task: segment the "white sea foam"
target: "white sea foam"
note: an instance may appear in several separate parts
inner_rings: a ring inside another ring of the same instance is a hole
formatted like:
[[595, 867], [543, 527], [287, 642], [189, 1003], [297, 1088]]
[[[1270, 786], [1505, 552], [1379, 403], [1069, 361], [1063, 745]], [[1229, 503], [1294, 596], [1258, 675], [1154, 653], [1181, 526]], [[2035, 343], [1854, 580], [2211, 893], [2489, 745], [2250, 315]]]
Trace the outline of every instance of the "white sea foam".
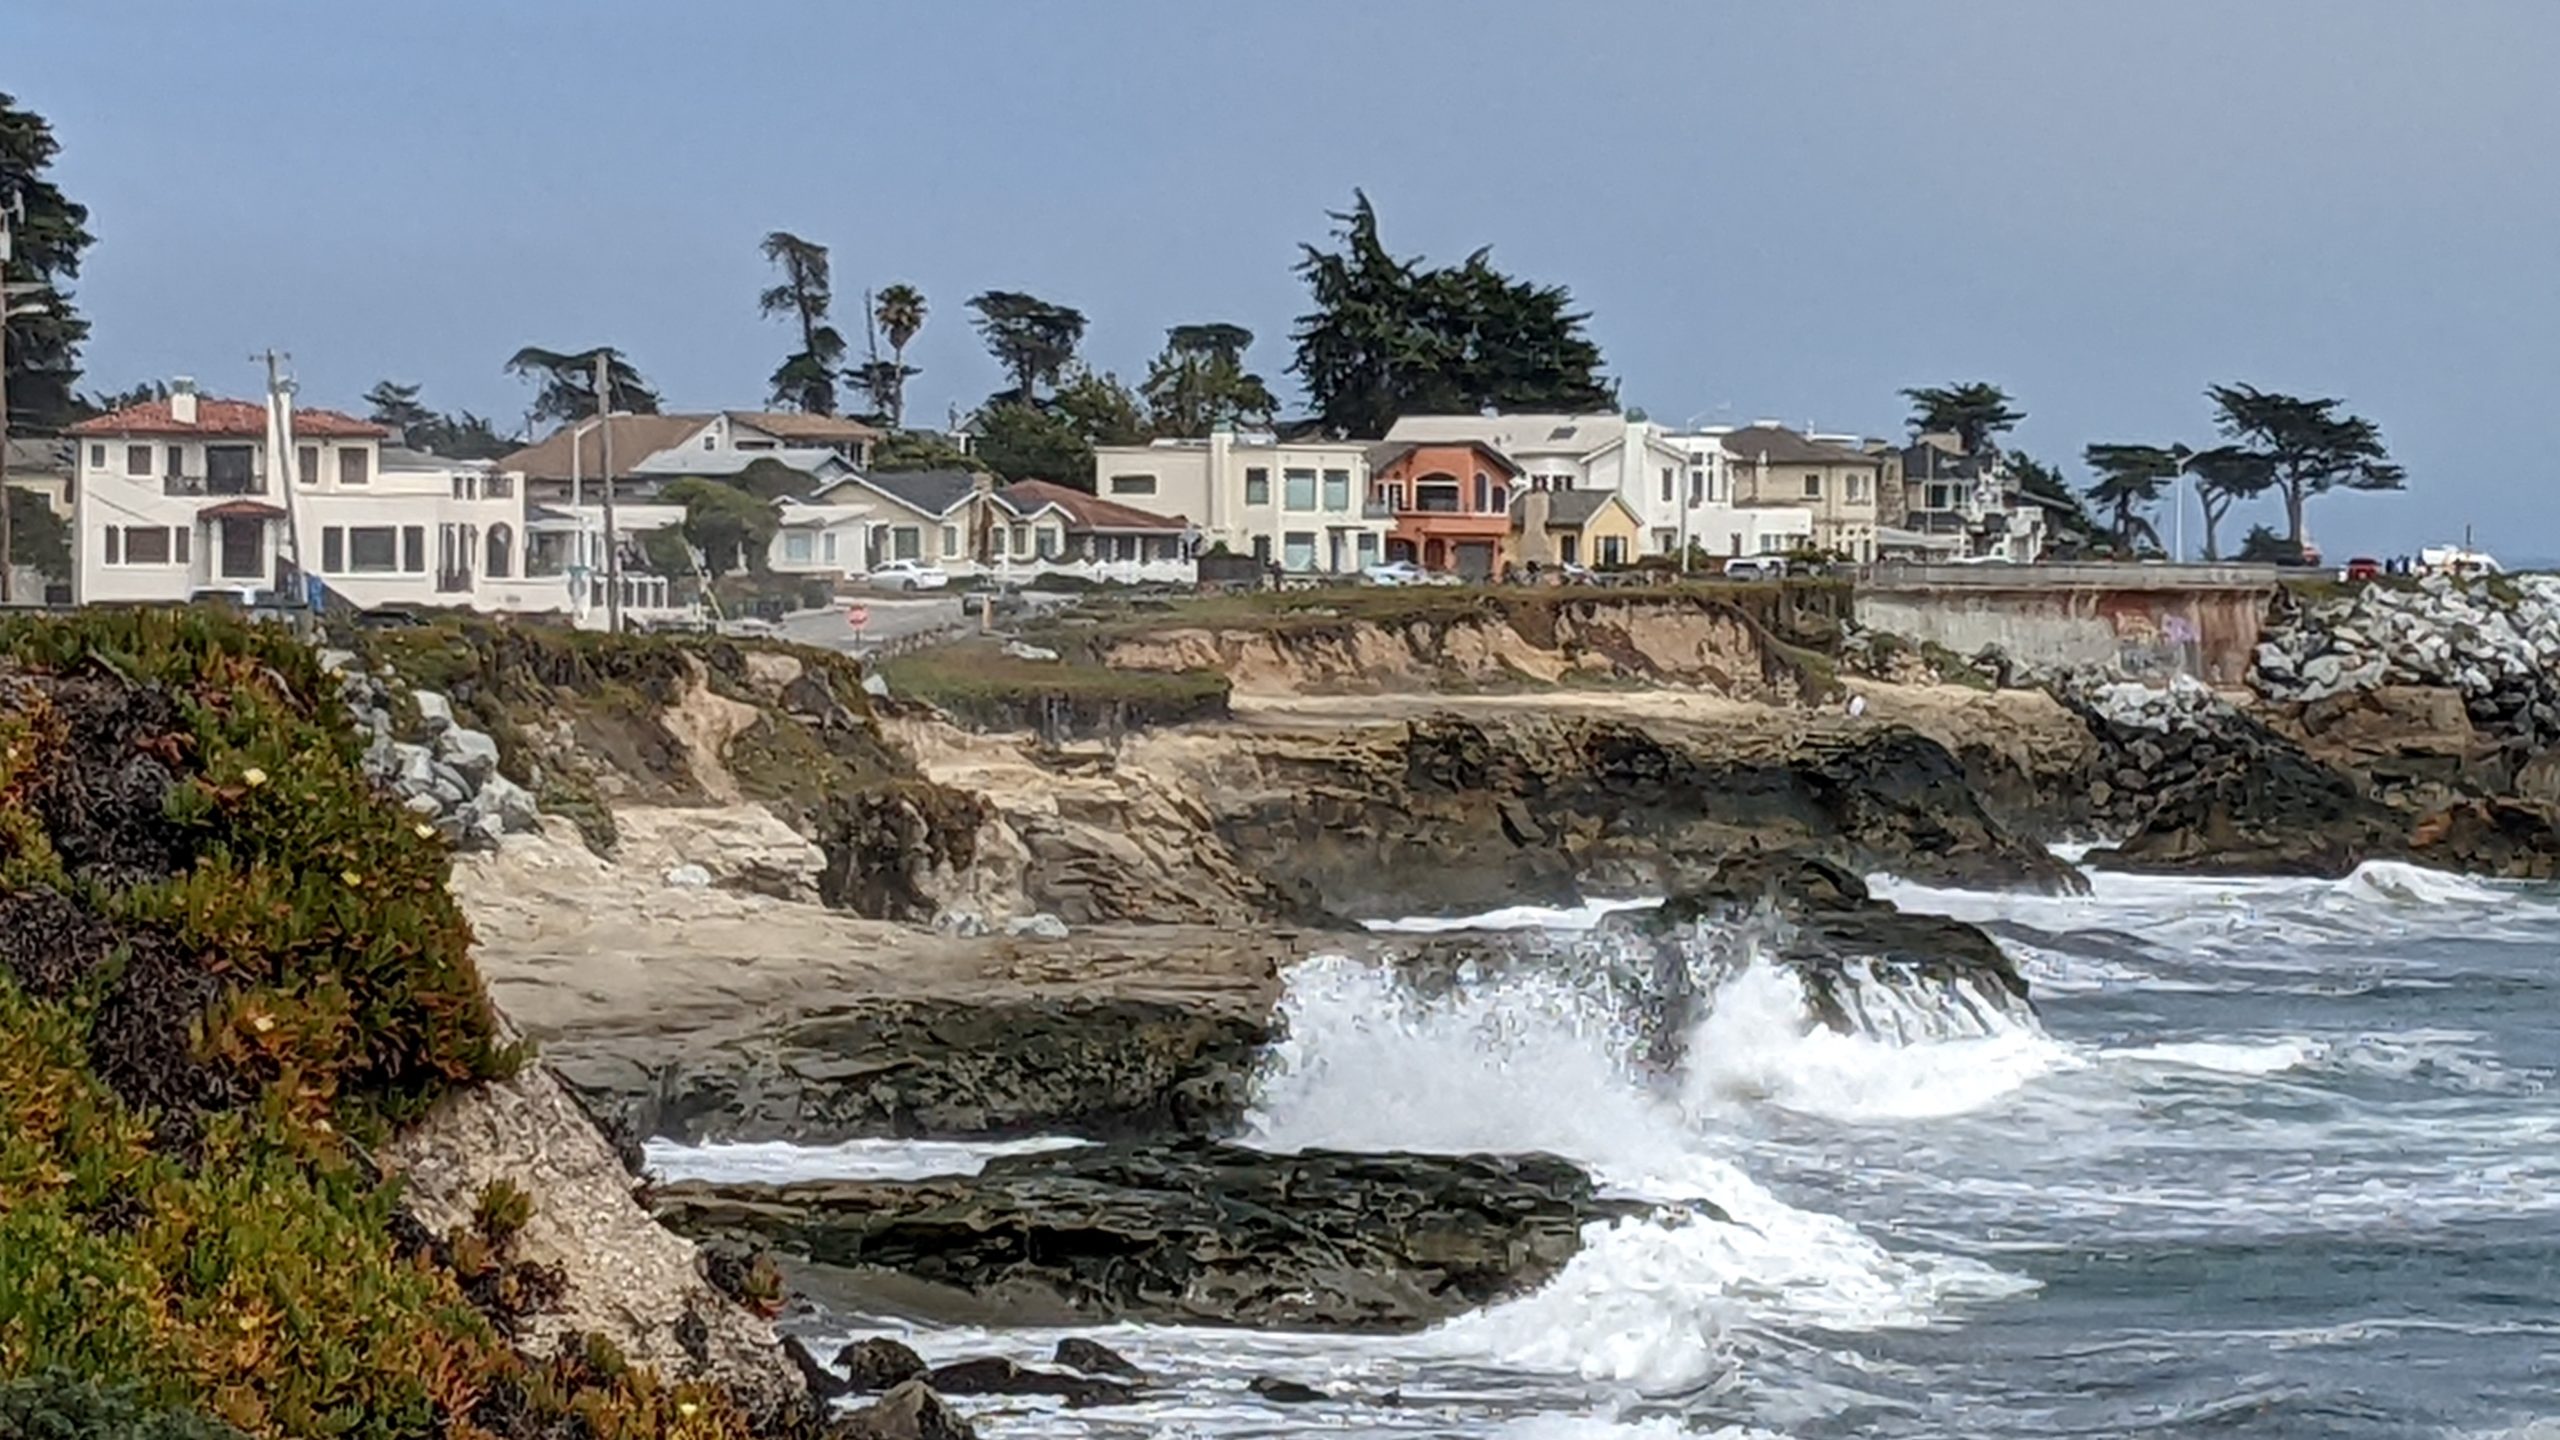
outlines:
[[1067, 1137], [1041, 1137], [1005, 1142], [951, 1142], [869, 1139], [813, 1146], [784, 1142], [714, 1142], [692, 1146], [659, 1138], [645, 1146], [648, 1168], [668, 1180], [701, 1180], [725, 1183], [776, 1183], [808, 1179], [902, 1180], [977, 1174], [991, 1158], [1075, 1147], [1086, 1142]]
[[[1785, 1204], [1719, 1152], [1719, 1134], [1737, 1098], [1714, 1069], [1656, 1081], [1639, 1061], [1640, 1035], [1608, 990], [1553, 968], [1472, 978], [1425, 999], [1381, 968], [1324, 956], [1292, 970], [1283, 1003], [1286, 1034], [1260, 1080], [1249, 1133], [1266, 1148], [1552, 1152], [1584, 1163], [1611, 1192], [1664, 1202], [1655, 1215], [1594, 1224], [1567, 1268], [1539, 1292], [1445, 1324], [1428, 1341], [1444, 1353], [1662, 1393], [1696, 1388], [1725, 1370], [1731, 1326], [1748, 1321], [1811, 1323], [1838, 1330], [1927, 1323], [1955, 1299], [2016, 1293], [2028, 1285], [1971, 1260], [1892, 1252], [1842, 1219]], [[1967, 1072], [1988, 1067], [1989, 1049], [1940, 1067], [1906, 1057], [1937, 1046], [1871, 1040], [1834, 1046], [1810, 1037], [1803, 994], [1792, 978], [1751, 965], [1723, 983], [1687, 1045], [1693, 1064], [1716, 1051], [1750, 1066], [1767, 1091], [1793, 1055], [1816, 1067], [1800, 1098], [1875, 1113], [1938, 1114], [1978, 1105], [2017, 1080], [1984, 1083]], [[2031, 1032], [1948, 1042], [2007, 1048], [2007, 1075], [2050, 1064], [2059, 1052]], [[1710, 1220], [1691, 1201], [1719, 1206], [1731, 1223]]]
[[2261, 1077], [2295, 1069], [2317, 1058], [2322, 1047], [2303, 1039], [2281, 1039], [2262, 1042], [2224, 1041], [2173, 1042], [2111, 1050], [2108, 1057], [2126, 1062], [2208, 1071], [2232, 1076]]
[[1530, 906], [1506, 907], [1474, 915], [1449, 917], [1409, 917], [1371, 920], [1363, 923], [1371, 932], [1424, 934], [1474, 930], [1534, 930], [1587, 931], [1613, 913], [1647, 908], [1661, 902], [1657, 899], [1595, 899], [1570, 907]]

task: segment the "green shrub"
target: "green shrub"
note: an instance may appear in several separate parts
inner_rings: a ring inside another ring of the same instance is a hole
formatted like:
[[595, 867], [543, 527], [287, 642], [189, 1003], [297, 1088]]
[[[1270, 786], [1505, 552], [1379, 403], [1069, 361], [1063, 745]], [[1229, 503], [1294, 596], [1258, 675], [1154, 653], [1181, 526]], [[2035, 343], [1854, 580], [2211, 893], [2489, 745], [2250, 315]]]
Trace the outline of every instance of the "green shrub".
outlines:
[[190, 1412], [150, 1406], [129, 1389], [104, 1389], [83, 1378], [59, 1369], [0, 1382], [0, 1436], [12, 1440], [243, 1440], [239, 1431]]

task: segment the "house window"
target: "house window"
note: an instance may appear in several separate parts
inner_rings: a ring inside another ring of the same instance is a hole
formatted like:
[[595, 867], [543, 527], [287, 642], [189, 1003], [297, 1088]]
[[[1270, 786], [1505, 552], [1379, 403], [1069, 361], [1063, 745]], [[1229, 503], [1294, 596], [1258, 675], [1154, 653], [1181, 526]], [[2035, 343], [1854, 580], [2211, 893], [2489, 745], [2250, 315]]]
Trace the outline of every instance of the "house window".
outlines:
[[350, 527], [347, 533], [347, 569], [350, 573], [367, 574], [397, 573], [398, 567], [398, 534], [394, 527], [386, 526]]
[[513, 536], [510, 526], [502, 522], [494, 525], [489, 529], [486, 539], [486, 573], [490, 578], [501, 579], [510, 577], [513, 566]]
[[1802, 492], [1804, 498], [1817, 499], [1822, 496], [1822, 477], [1817, 473], [1808, 473], [1803, 477]]
[[107, 463], [107, 450], [104, 444], [92, 443], [88, 451], [90, 469], [103, 470]]
[[1262, 467], [1251, 467], [1245, 471], [1245, 502], [1249, 505], [1266, 505], [1271, 502], [1269, 469]]
[[1477, 472], [1474, 476], [1474, 509], [1476, 513], [1488, 513], [1492, 510], [1490, 478], [1483, 472]]
[[941, 531], [942, 555], [947, 558], [958, 558], [962, 553], [959, 527], [952, 525], [944, 525]]
[[1672, 503], [1675, 498], [1675, 480], [1673, 468], [1665, 467], [1660, 471], [1660, 502], [1666, 504]]
[[367, 451], [354, 447], [341, 447], [338, 452], [338, 469], [340, 483], [344, 485], [363, 485], [369, 483], [369, 455]]
[[1284, 537], [1283, 556], [1284, 567], [1291, 571], [1307, 571], [1315, 568], [1317, 537], [1313, 531], [1287, 532]]
[[787, 562], [806, 564], [812, 560], [812, 537], [806, 532], [790, 532], [784, 536], [784, 555]]
[[316, 486], [319, 482], [319, 468], [320, 452], [317, 446], [297, 446], [297, 483], [306, 487]]
[[[130, 565], [162, 565], [185, 562], [184, 543], [185, 530], [137, 526], [124, 528], [123, 563]], [[173, 546], [173, 535], [180, 537]]]
[[897, 526], [891, 532], [892, 558], [902, 560], [920, 559], [920, 528], [915, 526]]
[[107, 527], [104, 531], [104, 564], [116, 565], [121, 563], [121, 531], [115, 527]]
[[1701, 469], [1692, 469], [1690, 476], [1689, 494], [1687, 504], [1692, 507], [1700, 505], [1704, 497], [1705, 481], [1705, 472]]
[[1284, 473], [1284, 508], [1291, 511], [1311, 511], [1316, 508], [1317, 494], [1317, 473], [1312, 469], [1286, 469]]
[[343, 527], [331, 526], [323, 528], [321, 569], [324, 574], [344, 573], [345, 568], [345, 531]]
[[1111, 478], [1111, 493], [1115, 495], [1142, 495], [1151, 496], [1157, 493], [1157, 477], [1151, 474], [1135, 474], [1131, 475], [1116, 475]]
[[1355, 553], [1357, 566], [1365, 569], [1377, 564], [1379, 550], [1378, 537], [1374, 532], [1362, 531], [1355, 536]]
[[1271, 544], [1270, 537], [1266, 535], [1253, 536], [1252, 547], [1253, 558], [1258, 565], [1268, 566], [1271, 560]]
[[1334, 511], [1347, 511], [1350, 507], [1350, 474], [1348, 470], [1331, 469], [1323, 472], [1322, 484], [1323, 496], [1323, 508]]
[[426, 568], [425, 553], [425, 532], [423, 526], [407, 526], [402, 529], [403, 570], [411, 574], [424, 573]]
[[823, 563], [832, 564], [838, 562], [838, 534], [829, 530], [823, 535], [822, 548]]
[[1598, 539], [1599, 564], [1606, 566], [1616, 566], [1625, 564], [1625, 539], [1619, 536], [1603, 536]]
[[1509, 493], [1506, 485], [1497, 484], [1493, 487], [1491, 496], [1492, 502], [1491, 508], [1494, 513], [1507, 515], [1509, 508]]
[[165, 465], [163, 473], [167, 475], [182, 475], [184, 471], [184, 448], [176, 443], [165, 446]]
[[1388, 485], [1385, 492], [1388, 506], [1391, 511], [1400, 512], [1405, 508], [1405, 487], [1401, 482]]
[[1579, 536], [1571, 534], [1566, 534], [1558, 537], [1558, 552], [1561, 562], [1565, 564], [1575, 564], [1579, 562]]
[[1853, 474], [1846, 477], [1847, 487], [1846, 499], [1852, 503], [1858, 503], [1866, 499], [1866, 476]]
[[126, 472], [131, 476], [148, 476], [151, 472], [153, 449], [149, 444], [127, 446]]

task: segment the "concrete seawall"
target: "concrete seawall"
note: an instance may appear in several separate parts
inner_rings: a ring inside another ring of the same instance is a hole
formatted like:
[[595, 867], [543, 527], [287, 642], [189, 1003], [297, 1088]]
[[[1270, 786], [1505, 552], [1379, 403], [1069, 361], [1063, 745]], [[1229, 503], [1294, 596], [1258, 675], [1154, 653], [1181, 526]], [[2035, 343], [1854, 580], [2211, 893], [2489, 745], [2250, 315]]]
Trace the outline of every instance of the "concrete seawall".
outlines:
[[1882, 566], [1857, 588], [1855, 611], [1859, 624], [1971, 655], [1995, 645], [2020, 662], [2040, 666], [2106, 666], [2134, 678], [2163, 681], [2182, 674], [2222, 687], [2245, 683], [2279, 574], [2274, 567], [2249, 565], [2053, 564], [2032, 566]]

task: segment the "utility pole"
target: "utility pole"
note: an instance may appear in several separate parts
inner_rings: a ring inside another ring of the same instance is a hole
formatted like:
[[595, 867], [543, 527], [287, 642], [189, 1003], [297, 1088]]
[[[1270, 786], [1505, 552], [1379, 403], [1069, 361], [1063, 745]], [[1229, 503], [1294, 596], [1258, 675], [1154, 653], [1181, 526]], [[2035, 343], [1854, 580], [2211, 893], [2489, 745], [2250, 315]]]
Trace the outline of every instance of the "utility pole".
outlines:
[[606, 551], [607, 613], [609, 633], [618, 634], [622, 631], [621, 573], [617, 534], [611, 436], [610, 353], [600, 348], [595, 358], [597, 407], [600, 424], [600, 466], [602, 473], [604, 540]]
[[22, 204], [15, 190], [0, 198], [0, 605], [14, 601], [14, 551], [13, 510], [7, 485], [8, 435], [7, 378], [7, 320], [19, 312], [10, 302], [5, 270], [14, 257], [13, 216], [22, 212]]
[[249, 358], [254, 362], [263, 361], [266, 369], [269, 448], [268, 467], [275, 475], [287, 522], [286, 548], [297, 602], [310, 608], [313, 587], [300, 561], [297, 456], [291, 425], [291, 400], [295, 383], [283, 373], [283, 365], [291, 356], [271, 349]]

